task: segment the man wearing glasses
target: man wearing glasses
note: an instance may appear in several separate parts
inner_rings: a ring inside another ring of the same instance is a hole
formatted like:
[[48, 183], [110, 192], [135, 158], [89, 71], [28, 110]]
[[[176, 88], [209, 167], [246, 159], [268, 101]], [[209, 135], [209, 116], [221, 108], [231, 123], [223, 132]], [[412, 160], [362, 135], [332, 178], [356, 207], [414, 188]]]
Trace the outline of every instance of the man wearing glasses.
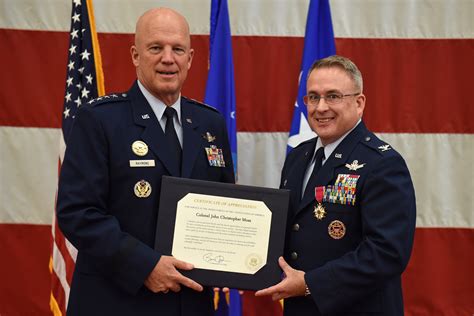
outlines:
[[291, 196], [284, 258], [278, 259], [285, 276], [281, 283], [255, 293], [257, 296], [271, 295], [274, 300], [284, 299], [284, 315], [348, 315], [352, 313], [378, 315], [404, 315], [401, 282], [401, 276], [409, 260], [414, 237], [416, 210], [413, 184], [405, 162], [399, 153], [368, 130], [362, 121], [362, 116], [366, 99], [363, 93], [362, 75], [355, 64], [348, 59], [340, 56], [331, 56], [315, 62], [309, 71], [307, 83], [307, 94], [304, 99], [308, 112], [308, 122], [318, 136], [297, 146], [288, 156], [283, 167], [280, 188], [291, 189]]

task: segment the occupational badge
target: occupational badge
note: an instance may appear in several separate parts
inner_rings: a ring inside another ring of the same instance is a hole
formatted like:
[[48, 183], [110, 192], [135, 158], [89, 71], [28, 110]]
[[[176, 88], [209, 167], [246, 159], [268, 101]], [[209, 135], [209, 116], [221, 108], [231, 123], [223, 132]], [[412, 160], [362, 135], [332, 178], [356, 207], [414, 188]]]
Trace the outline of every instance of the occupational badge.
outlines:
[[225, 167], [225, 163], [223, 155], [222, 149], [217, 148], [217, 146], [213, 145], [210, 146], [205, 148], [209, 165], [215, 167]]
[[364, 167], [365, 163], [361, 164], [358, 163], [358, 160], [354, 160], [351, 164], [347, 164], [346, 162], [345, 167], [346, 167], [350, 170], [355, 171], [363, 167]]
[[216, 138], [217, 137], [213, 136], [208, 132], [207, 131], [205, 135], [202, 135], [204, 139], [206, 139], [209, 143], [213, 142]]
[[328, 227], [328, 232], [331, 238], [332, 237], [334, 239], [338, 239], [336, 240], [343, 238], [346, 232], [346, 228], [343, 222], [342, 222], [338, 220], [335, 220], [331, 222]]
[[136, 183], [134, 187], [134, 191], [135, 195], [139, 198], [145, 198], [149, 197], [152, 191], [152, 187], [151, 187], [150, 183], [144, 180], [140, 180], [140, 181]]
[[131, 147], [133, 152], [138, 156], [145, 156], [148, 152], [148, 148], [147, 144], [142, 141], [141, 141], [138, 140], [133, 142]]
[[325, 216], [326, 215], [326, 211], [323, 205], [322, 206], [322, 201], [324, 193], [324, 187], [322, 186], [318, 186], [320, 187], [315, 187], [315, 198], [317, 202], [317, 204], [314, 209], [313, 213], [314, 217], [318, 220], [322, 220]]

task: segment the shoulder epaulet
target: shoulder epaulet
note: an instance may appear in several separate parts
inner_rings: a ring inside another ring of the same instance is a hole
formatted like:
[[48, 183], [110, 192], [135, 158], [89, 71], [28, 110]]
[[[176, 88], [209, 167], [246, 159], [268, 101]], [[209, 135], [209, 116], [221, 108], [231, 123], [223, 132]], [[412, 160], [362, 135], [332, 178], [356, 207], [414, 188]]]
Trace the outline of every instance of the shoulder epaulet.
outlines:
[[393, 149], [390, 144], [388, 144], [379, 138], [374, 134], [373, 133], [369, 133], [363, 138], [362, 143], [380, 153], [384, 153], [390, 151], [394, 150]]
[[203, 107], [214, 111], [218, 113], [220, 113], [217, 109], [209, 105], [187, 97], [182, 97], [186, 100], [190, 102]]
[[113, 94], [105, 95], [91, 100], [86, 103], [94, 107], [97, 106], [101, 104], [105, 104], [107, 103], [121, 101], [126, 100], [128, 96], [127, 93], [115, 93]]

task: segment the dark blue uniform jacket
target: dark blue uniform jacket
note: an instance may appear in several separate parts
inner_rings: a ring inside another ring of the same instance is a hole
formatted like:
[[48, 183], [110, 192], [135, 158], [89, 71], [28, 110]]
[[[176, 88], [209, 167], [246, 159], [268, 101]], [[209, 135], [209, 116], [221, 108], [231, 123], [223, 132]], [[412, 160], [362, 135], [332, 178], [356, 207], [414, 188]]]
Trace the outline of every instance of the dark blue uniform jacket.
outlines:
[[[61, 171], [57, 204], [58, 224], [65, 235], [78, 250], [67, 315], [212, 315], [212, 289], [206, 288], [201, 294], [183, 287], [179, 293], [155, 294], [142, 285], [162, 255], [153, 249], [154, 244], [162, 175], [176, 176], [176, 170], [181, 167], [181, 177], [222, 182], [234, 182], [233, 166], [224, 119], [215, 109], [182, 97], [181, 102], [181, 116], [183, 131], [183, 166], [178, 166], [168, 153], [164, 134], [152, 109], [135, 83], [128, 93], [103, 97], [90, 105], [83, 105], [75, 119]], [[214, 145], [223, 151], [225, 167], [210, 166], [205, 148]], [[141, 180], [148, 182], [151, 190], [149, 197], [139, 199], [134, 192], [134, 186]], [[148, 145], [148, 153], [144, 156], [135, 155], [131, 144], [138, 140]], [[155, 167], [130, 167], [130, 160], [154, 160]], [[205, 133], [215, 137], [211, 142]]]
[[[315, 180], [308, 184], [312, 190], [301, 199], [301, 187], [306, 168], [315, 150], [316, 138], [300, 144], [288, 155], [282, 171], [281, 188], [291, 189], [291, 199], [284, 259], [293, 267], [306, 272], [305, 279], [311, 292], [311, 296], [286, 299], [284, 305], [285, 315], [403, 315], [403, 303], [401, 283], [401, 275], [407, 265], [411, 253], [414, 235], [416, 211], [414, 190], [410, 175], [404, 160], [397, 152], [366, 129], [362, 121], [336, 148], [320, 170]], [[326, 212], [325, 217], [320, 220], [315, 217], [313, 212], [316, 204], [314, 187], [325, 187], [333, 190], [327, 191], [322, 203]], [[347, 190], [338, 196], [335, 188], [343, 186]]]

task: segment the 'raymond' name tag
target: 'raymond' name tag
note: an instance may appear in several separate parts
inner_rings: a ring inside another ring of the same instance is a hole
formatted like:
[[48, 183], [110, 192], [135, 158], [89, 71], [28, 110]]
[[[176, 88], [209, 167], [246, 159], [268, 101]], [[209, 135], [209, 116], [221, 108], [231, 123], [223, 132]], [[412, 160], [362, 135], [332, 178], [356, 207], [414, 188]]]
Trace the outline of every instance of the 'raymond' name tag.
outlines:
[[130, 167], [155, 167], [155, 160], [130, 160]]

